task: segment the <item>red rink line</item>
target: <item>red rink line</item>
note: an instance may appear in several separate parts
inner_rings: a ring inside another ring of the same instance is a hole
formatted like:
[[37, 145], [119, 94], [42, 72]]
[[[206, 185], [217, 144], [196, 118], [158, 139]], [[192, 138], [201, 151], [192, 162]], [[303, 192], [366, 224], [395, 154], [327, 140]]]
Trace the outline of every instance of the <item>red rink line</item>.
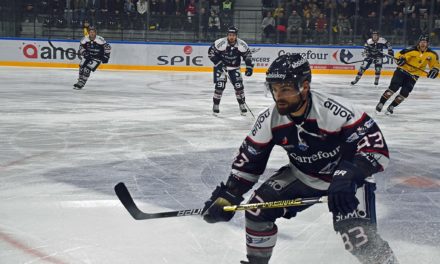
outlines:
[[38, 249], [33, 249], [25, 245], [19, 241], [13, 238], [9, 235], [5, 233], [0, 230], [0, 240], [2, 240], [6, 242], [12, 246], [20, 250], [29, 255], [31, 255], [49, 263], [60, 264], [67, 264], [67, 263], [61, 260], [51, 256], [43, 252], [36, 250]]

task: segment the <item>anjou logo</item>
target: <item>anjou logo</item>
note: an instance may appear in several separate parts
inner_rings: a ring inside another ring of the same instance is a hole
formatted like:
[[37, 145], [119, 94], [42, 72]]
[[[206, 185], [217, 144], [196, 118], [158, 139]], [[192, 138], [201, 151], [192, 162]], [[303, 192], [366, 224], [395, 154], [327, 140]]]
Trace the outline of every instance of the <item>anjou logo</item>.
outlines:
[[54, 59], [69, 60], [73, 60], [79, 57], [76, 53], [77, 51], [72, 48], [65, 49], [64, 51], [60, 49], [56, 49], [49, 46], [42, 46], [35, 43], [30, 44], [26, 43], [23, 43], [23, 46], [18, 49], [21, 49], [24, 56], [29, 59], [37, 59], [50, 60]]

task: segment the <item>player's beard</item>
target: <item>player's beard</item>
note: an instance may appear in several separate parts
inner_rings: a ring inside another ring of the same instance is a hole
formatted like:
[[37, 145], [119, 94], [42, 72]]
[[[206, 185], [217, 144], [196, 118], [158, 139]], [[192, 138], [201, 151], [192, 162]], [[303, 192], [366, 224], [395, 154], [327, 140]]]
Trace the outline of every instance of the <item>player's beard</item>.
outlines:
[[276, 104], [277, 109], [280, 115], [288, 115], [291, 113], [297, 112], [303, 105], [305, 103], [305, 99], [301, 96], [300, 98], [301, 100], [294, 103], [290, 103], [282, 99], [277, 101]]

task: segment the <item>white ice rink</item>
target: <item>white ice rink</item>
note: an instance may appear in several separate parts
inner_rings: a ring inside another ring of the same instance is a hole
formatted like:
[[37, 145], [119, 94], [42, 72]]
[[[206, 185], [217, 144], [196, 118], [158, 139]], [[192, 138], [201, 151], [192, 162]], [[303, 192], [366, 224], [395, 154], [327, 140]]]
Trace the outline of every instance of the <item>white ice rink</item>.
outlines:
[[[238, 213], [230, 223], [207, 224], [198, 216], [139, 221], [133, 220], [116, 198], [112, 187], [118, 182], [125, 181], [142, 211], [155, 212], [201, 207], [216, 185], [227, 178], [233, 155], [252, 126], [252, 116], [240, 116], [232, 87], [228, 84], [221, 105], [221, 117], [211, 116], [213, 86], [211, 73], [97, 71], [91, 77], [84, 90], [78, 91], [71, 89], [77, 77], [77, 70], [70, 69], [4, 68], [0, 69], [0, 264], [35, 263], [75, 263], [222, 264], [237, 264], [245, 258], [244, 213]], [[373, 109], [390, 80], [389, 76], [382, 77], [379, 87], [373, 87], [373, 76], [364, 76], [356, 87], [348, 84], [354, 76], [313, 75], [312, 89], [346, 97], [374, 116], [382, 129], [391, 152], [391, 163], [386, 172], [377, 175], [378, 225], [381, 234], [390, 244], [402, 264], [440, 264], [440, 80], [420, 79], [410, 97], [397, 108], [393, 116], [375, 115]], [[343, 247], [340, 237], [334, 233], [326, 205], [316, 205], [293, 219], [278, 221], [279, 235], [271, 264], [306, 263], [346, 264], [358, 262]], [[264, 96], [264, 74], [256, 74], [244, 80], [247, 102], [255, 115], [273, 100]], [[282, 149], [275, 148], [263, 180], [288, 160]]]

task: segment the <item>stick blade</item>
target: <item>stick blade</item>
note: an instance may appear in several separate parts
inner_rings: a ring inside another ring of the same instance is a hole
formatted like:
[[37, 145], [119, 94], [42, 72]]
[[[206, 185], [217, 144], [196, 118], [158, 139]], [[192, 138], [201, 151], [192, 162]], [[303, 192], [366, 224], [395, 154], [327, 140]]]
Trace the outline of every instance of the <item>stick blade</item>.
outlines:
[[127, 188], [123, 182], [121, 182], [116, 185], [115, 185], [114, 189], [117, 196], [123, 205], [135, 220], [140, 220], [152, 218], [147, 214], [142, 212], [136, 205]]

